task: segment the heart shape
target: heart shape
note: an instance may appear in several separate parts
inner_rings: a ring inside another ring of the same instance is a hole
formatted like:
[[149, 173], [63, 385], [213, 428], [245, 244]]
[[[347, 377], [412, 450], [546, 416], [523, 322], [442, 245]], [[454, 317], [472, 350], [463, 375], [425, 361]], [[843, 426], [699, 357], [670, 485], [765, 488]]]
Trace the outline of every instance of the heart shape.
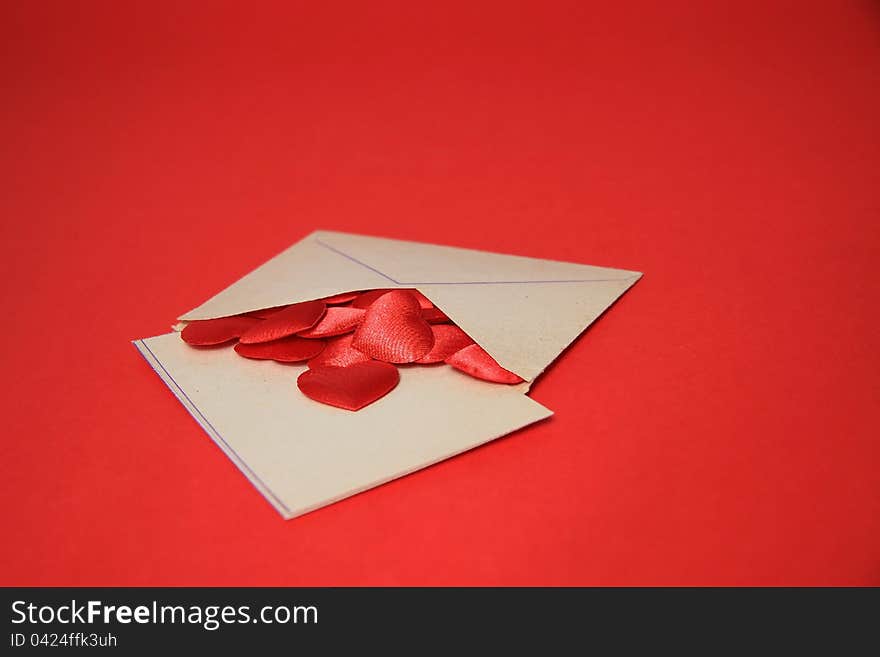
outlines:
[[375, 301], [380, 297], [389, 292], [393, 289], [378, 289], [361, 293], [355, 298], [351, 304], [351, 307], [356, 308], [366, 309]]
[[495, 359], [477, 344], [472, 344], [458, 351], [446, 358], [445, 362], [457, 369], [473, 377], [496, 383], [513, 384], [521, 383], [524, 379], [500, 366]]
[[375, 361], [351, 364], [345, 367], [317, 367], [304, 372], [297, 378], [297, 384], [301, 392], [310, 398], [321, 403], [352, 411], [356, 411], [376, 401], [392, 390], [399, 383], [399, 374], [396, 367], [387, 363]]
[[319, 354], [325, 348], [322, 340], [307, 339], [295, 336], [269, 342], [250, 344], [240, 343], [235, 346], [235, 352], [244, 357], [259, 360], [272, 360], [280, 362], [298, 362], [311, 359]]
[[244, 314], [244, 316], [257, 318], [260, 319], [267, 319], [278, 312], [284, 310], [289, 306], [285, 305], [286, 306], [281, 306], [257, 310], [249, 312]]
[[309, 368], [314, 368], [323, 366], [342, 367], [361, 362], [367, 362], [371, 360], [369, 356], [355, 349], [351, 345], [353, 335], [344, 335], [326, 340], [326, 345], [322, 351], [308, 362]]
[[311, 328], [298, 332], [297, 335], [304, 338], [321, 338], [341, 335], [353, 331], [361, 321], [365, 313], [362, 309], [343, 307], [329, 307], [322, 318]]
[[308, 366], [313, 369], [317, 367], [343, 367], [357, 363], [365, 363], [373, 359], [351, 346], [351, 335], [341, 335], [338, 337], [327, 340], [323, 351], [308, 362]]
[[259, 343], [277, 340], [307, 329], [316, 324], [324, 314], [326, 307], [323, 301], [317, 300], [294, 304], [274, 313], [266, 319], [241, 335], [240, 341], [246, 344]]
[[438, 308], [434, 307], [430, 308], [422, 308], [422, 314], [424, 318], [428, 323], [433, 324], [446, 323], [450, 322], [450, 318]]
[[188, 345], [201, 346], [218, 345], [238, 338], [249, 330], [262, 323], [262, 320], [254, 318], [241, 316], [233, 316], [207, 320], [197, 320], [189, 322], [181, 332], [181, 337]]
[[444, 361], [458, 351], [473, 343], [473, 340], [463, 331], [459, 327], [449, 324], [438, 324], [431, 327], [434, 334], [434, 345], [428, 353], [416, 362], [423, 364], [436, 363]]
[[408, 291], [415, 296], [420, 305], [423, 310], [433, 308], [434, 304], [426, 297], [422, 293], [415, 289], [409, 289]]
[[[378, 289], [362, 293], [351, 303], [352, 307], [366, 309], [379, 298], [394, 289]], [[406, 289], [406, 291], [413, 295], [419, 303], [422, 309], [429, 309], [434, 307], [430, 300], [417, 290], [413, 289]]]
[[347, 292], [349, 293], [344, 293], [323, 298], [324, 303], [328, 305], [343, 304], [347, 303], [355, 299], [360, 295], [356, 292]]
[[354, 333], [352, 344], [354, 348], [377, 360], [394, 363], [404, 363], [413, 362], [426, 355], [433, 348], [434, 336], [431, 327], [422, 316], [422, 310], [417, 298], [407, 290], [394, 290], [384, 294], [378, 298], [368, 307], [361, 323]]

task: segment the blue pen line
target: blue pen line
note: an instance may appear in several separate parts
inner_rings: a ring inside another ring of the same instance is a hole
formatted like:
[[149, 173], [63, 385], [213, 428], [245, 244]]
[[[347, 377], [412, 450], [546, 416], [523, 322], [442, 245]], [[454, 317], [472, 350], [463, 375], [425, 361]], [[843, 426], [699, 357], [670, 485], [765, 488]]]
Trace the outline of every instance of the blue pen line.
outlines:
[[236, 451], [223, 438], [212, 424], [208, 420], [167, 370], [155, 354], [143, 340], [139, 340], [140, 344], [149, 352], [174, 386], [186, 400], [216, 437], [236, 458], [241, 467], [256, 481], [260, 484], [269, 495], [288, 515], [292, 515], [290, 510], [284, 503], [260, 477], [253, 471]]
[[501, 281], [476, 281], [438, 282], [434, 281], [428, 282], [407, 282], [399, 281], [370, 265], [316, 238], [315, 240], [318, 244], [331, 251], [383, 277], [397, 285], [483, 285], [561, 283], [600, 282], [625, 281], [634, 280], [639, 276], [633, 276], [622, 278], [571, 279], [531, 280]]
[[399, 285], [407, 283], [402, 283], [385, 274], [381, 271], [353, 257], [318, 239], [316, 239], [317, 243], [333, 252], [346, 258], [347, 259], [380, 275], [392, 282]]

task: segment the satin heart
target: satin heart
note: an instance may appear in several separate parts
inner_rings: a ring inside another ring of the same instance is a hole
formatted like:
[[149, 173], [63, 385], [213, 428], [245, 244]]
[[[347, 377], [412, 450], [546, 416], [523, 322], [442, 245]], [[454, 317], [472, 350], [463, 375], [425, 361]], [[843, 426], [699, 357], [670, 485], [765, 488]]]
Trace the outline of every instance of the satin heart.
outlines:
[[339, 337], [327, 340], [324, 349], [316, 356], [308, 361], [308, 367], [313, 368], [325, 366], [329, 366], [342, 367], [361, 362], [367, 362], [372, 360], [370, 357], [355, 349], [351, 345], [353, 335], [344, 335]]
[[329, 307], [323, 316], [314, 326], [304, 331], [300, 331], [297, 335], [304, 338], [320, 338], [341, 335], [353, 331], [361, 321], [365, 313], [363, 309], [344, 307]]
[[356, 308], [366, 309], [377, 299], [383, 295], [391, 291], [391, 289], [379, 289], [360, 293], [357, 298], [352, 302], [351, 307]]
[[360, 295], [356, 292], [349, 292], [323, 298], [324, 303], [328, 305], [334, 305], [347, 303], [355, 299]]
[[431, 324], [437, 324], [450, 322], [449, 317], [438, 308], [434, 307], [430, 308], [422, 308], [422, 315], [427, 322]]
[[492, 382], [508, 384], [515, 384], [524, 381], [519, 376], [503, 368], [484, 350], [478, 344], [473, 344], [458, 351], [447, 358], [445, 362], [457, 369], [473, 377]]
[[247, 344], [266, 342], [283, 338], [307, 329], [316, 324], [324, 314], [326, 307], [323, 301], [317, 300], [294, 304], [273, 314], [268, 318], [241, 335], [240, 342]]
[[399, 383], [399, 373], [396, 367], [387, 363], [371, 361], [362, 363], [357, 363], [344, 367], [320, 367], [303, 372], [297, 379], [297, 385], [304, 394], [313, 400], [347, 410], [356, 411], [376, 401], [392, 390]]
[[258, 318], [261, 319], [267, 319], [278, 312], [285, 309], [290, 306], [285, 305], [266, 309], [262, 309], [249, 312], [244, 314], [245, 316]]
[[280, 362], [298, 362], [308, 360], [316, 356], [323, 350], [325, 346], [323, 340], [308, 339], [292, 336], [269, 342], [250, 344], [239, 343], [235, 347], [236, 353], [247, 358], [263, 360], [272, 360]]
[[406, 363], [415, 361], [427, 354], [433, 346], [434, 338], [430, 325], [423, 319], [418, 301], [414, 295], [405, 290], [393, 290], [382, 295], [369, 306], [360, 325], [354, 333], [352, 344], [354, 348], [377, 360], [395, 363]]
[[[366, 309], [379, 298], [385, 294], [394, 290], [390, 289], [381, 289], [365, 292], [359, 295], [357, 299], [352, 303], [352, 307]], [[433, 308], [433, 303], [417, 290], [413, 289], [406, 289], [406, 291], [412, 294], [418, 301], [421, 308], [426, 309]]]
[[415, 296], [419, 303], [422, 309], [429, 309], [434, 307], [433, 303], [419, 291], [414, 289], [410, 289], [409, 291]]
[[238, 338], [243, 334], [263, 321], [252, 317], [235, 316], [206, 320], [198, 320], [189, 322], [181, 332], [181, 338], [188, 344], [196, 346], [204, 346], [221, 344]]
[[434, 345], [430, 351], [416, 362], [422, 364], [438, 363], [444, 361], [458, 351], [473, 343], [473, 340], [457, 326], [449, 324], [439, 324], [431, 327], [434, 335]]

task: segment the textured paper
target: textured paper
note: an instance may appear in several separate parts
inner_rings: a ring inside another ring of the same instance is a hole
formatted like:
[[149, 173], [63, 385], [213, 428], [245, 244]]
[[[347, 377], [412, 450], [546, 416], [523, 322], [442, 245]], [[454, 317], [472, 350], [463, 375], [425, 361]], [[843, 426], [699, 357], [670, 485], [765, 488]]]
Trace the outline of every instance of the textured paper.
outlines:
[[490, 384], [469, 377], [449, 367], [400, 367], [401, 382], [391, 394], [355, 413], [316, 403], [298, 392], [295, 379], [306, 366], [243, 359], [229, 349], [193, 349], [184, 344], [176, 333], [135, 341], [135, 346], [216, 443], [285, 518], [291, 518], [411, 472], [504, 435], [553, 414], [525, 395], [531, 383], [579, 334], [642, 275], [635, 272], [340, 233], [320, 231], [305, 238], [179, 319], [183, 321], [220, 317], [353, 291], [380, 288], [417, 288], [504, 366], [527, 381], [517, 386]]

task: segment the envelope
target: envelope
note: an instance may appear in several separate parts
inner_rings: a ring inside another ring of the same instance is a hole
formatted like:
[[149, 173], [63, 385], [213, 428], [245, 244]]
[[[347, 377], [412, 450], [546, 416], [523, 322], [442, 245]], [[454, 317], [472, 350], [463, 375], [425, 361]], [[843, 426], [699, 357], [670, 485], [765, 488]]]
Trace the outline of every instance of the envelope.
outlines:
[[359, 290], [383, 288], [417, 288], [503, 366], [525, 380], [514, 387], [476, 380], [450, 367], [400, 367], [401, 381], [392, 393], [358, 412], [351, 412], [313, 402], [296, 390], [296, 379], [306, 365], [242, 359], [230, 349], [192, 349], [173, 333], [134, 341], [134, 345], [200, 425], [251, 482], [286, 519], [294, 517], [407, 474], [551, 416], [552, 412], [525, 395], [533, 381], [578, 335], [642, 276], [638, 272], [320, 230], [306, 237], [178, 319], [183, 322], [221, 317]]

